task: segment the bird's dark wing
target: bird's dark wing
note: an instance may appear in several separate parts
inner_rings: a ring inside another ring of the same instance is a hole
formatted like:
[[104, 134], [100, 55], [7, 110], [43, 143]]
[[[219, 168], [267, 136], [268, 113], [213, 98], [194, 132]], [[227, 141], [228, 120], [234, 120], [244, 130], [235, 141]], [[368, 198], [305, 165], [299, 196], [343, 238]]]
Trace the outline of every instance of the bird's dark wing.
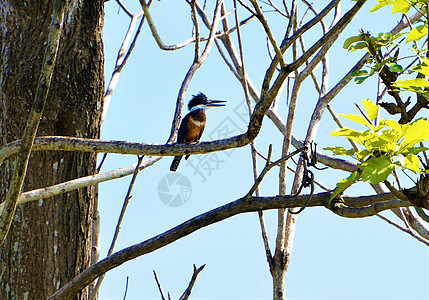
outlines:
[[189, 114], [187, 114], [182, 120], [179, 128], [176, 142], [179, 143], [184, 143], [186, 137], [187, 131], [187, 123], [189, 118]]

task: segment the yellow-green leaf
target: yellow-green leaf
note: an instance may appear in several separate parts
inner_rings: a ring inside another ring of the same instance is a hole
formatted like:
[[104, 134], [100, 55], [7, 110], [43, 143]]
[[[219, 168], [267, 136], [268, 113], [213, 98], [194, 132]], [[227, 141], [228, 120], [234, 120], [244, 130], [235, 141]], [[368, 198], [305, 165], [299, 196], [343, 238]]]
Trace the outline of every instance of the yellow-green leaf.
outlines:
[[406, 42], [414, 41], [418, 41], [422, 38], [427, 36], [428, 34], [428, 27], [424, 25], [420, 25], [412, 29], [409, 33], [406, 39]]
[[377, 0], [381, 3], [379, 3], [373, 7], [370, 11], [371, 12], [373, 12], [385, 6], [392, 4], [395, 1], [393, 0]]
[[393, 4], [392, 10], [392, 14], [399, 12], [405, 14], [410, 10], [411, 6], [411, 5], [410, 1], [404, 0], [377, 0], [379, 3], [373, 7], [369, 12], [373, 12], [383, 7], [388, 5]]
[[429, 67], [426, 62], [425, 64], [420, 64], [414, 67], [413, 70], [418, 72], [424, 75], [429, 77]]
[[393, 2], [392, 13], [393, 14], [397, 12], [400, 12], [404, 14], [408, 13], [412, 5], [411, 5], [410, 1], [404, 0], [397, 0]]
[[402, 128], [401, 123], [400, 125], [397, 121], [391, 120], [387, 120], [383, 119], [380, 121], [380, 125], [386, 125], [391, 128], [392, 128], [393, 131], [398, 134], [402, 134]]
[[369, 159], [361, 164], [360, 168], [362, 172], [361, 176], [363, 181], [368, 181], [372, 184], [377, 184], [387, 179], [387, 178], [392, 172], [395, 166], [391, 160], [388, 156], [384, 156], [376, 157], [373, 156]]
[[338, 182], [335, 189], [332, 193], [330, 197], [329, 202], [330, 203], [332, 199], [333, 199], [342, 192], [356, 182], [359, 178], [359, 173], [358, 171], [354, 171], [349, 177]]
[[363, 105], [366, 111], [368, 118], [372, 121], [378, 116], [379, 106], [375, 104], [371, 101], [367, 99], [363, 99], [362, 102]]
[[427, 119], [421, 118], [413, 122], [413, 123], [403, 126], [403, 133], [404, 139], [402, 143], [401, 148], [406, 148], [414, 146], [414, 145], [423, 141], [428, 141], [429, 139], [429, 123]]
[[404, 167], [416, 173], [420, 173], [420, 162], [419, 158], [415, 155], [414, 154], [410, 154], [406, 156], [404, 160]]
[[403, 80], [398, 80], [392, 84], [394, 85], [394, 86], [405, 89], [409, 89], [414, 91], [417, 87], [417, 89], [425, 88], [429, 88], [429, 83], [426, 79], [422, 78], [417, 78], [413, 79]]
[[348, 119], [361, 124], [368, 126], [372, 125], [366, 119], [361, 116], [352, 114], [340, 114], [340, 116], [341, 116]]

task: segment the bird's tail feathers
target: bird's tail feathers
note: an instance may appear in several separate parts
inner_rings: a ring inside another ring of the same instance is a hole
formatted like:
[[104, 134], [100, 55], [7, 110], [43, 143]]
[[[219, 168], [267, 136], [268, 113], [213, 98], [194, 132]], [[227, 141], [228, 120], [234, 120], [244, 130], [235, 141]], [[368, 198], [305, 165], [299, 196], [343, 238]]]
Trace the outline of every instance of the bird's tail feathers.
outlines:
[[175, 172], [177, 169], [180, 162], [182, 158], [182, 156], [175, 156], [171, 165], [170, 170], [171, 172]]

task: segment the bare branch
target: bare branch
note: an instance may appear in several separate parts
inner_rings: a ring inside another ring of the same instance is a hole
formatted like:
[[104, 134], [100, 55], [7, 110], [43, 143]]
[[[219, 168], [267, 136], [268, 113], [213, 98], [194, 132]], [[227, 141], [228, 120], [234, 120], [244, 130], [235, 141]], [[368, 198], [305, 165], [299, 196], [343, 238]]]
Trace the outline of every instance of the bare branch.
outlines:
[[[216, 223], [236, 215], [249, 212], [255, 212], [263, 210], [272, 209], [302, 207], [307, 200], [309, 195], [301, 195], [297, 196], [252, 197], [249, 199], [244, 197], [219, 207], [197, 216], [165, 232], [138, 244], [133, 245], [117, 252], [85, 270], [48, 299], [69, 299], [89, 284], [98, 277], [110, 270], [128, 261], [140, 256], [150, 253], [194, 232], [200, 229]], [[352, 217], [363, 217], [374, 215], [383, 210], [390, 209], [394, 207], [404, 207], [413, 205], [407, 201], [391, 200], [396, 198], [391, 193], [359, 197], [343, 197], [344, 204], [336, 203], [330, 203], [335, 213]], [[315, 194], [306, 207], [321, 206], [328, 206], [330, 193], [323, 193]], [[359, 201], [361, 198], [363, 202], [372, 203], [369, 208], [363, 207], [346, 207], [347, 203]]]
[[[34, 143], [32, 151], [58, 150], [63, 151], [74, 151], [98, 153], [109, 153], [139, 155], [170, 156], [193, 154], [199, 154], [239, 147], [242, 147], [250, 143], [246, 133], [230, 138], [208, 142], [201, 142], [197, 144], [185, 145], [187, 144], [160, 144], [140, 143], [124, 141], [106, 141], [95, 139], [88, 139], [58, 136], [44, 137], [36, 137]], [[7, 159], [17, 154], [21, 145], [21, 140], [7, 144], [0, 149], [0, 165]]]
[[[136, 167], [136, 164], [123, 168], [98, 174], [88, 176], [61, 183], [56, 185], [22, 193], [20, 195], [18, 200], [17, 205], [20, 205], [31, 201], [35, 201], [44, 199], [75, 190], [81, 188], [86, 187], [97, 184], [103, 182], [120, 178], [131, 175], [133, 174]], [[144, 161], [139, 169], [140, 170], [144, 169], [152, 165], [161, 159], [161, 157], [151, 157], [144, 160]], [[4, 207], [4, 203], [0, 203], [0, 214]]]
[[149, 12], [148, 5], [146, 4], [146, 0], [140, 0], [141, 5], [148, 22], [151, 32], [154, 38], [160, 49], [168, 51], [171, 51], [176, 50], [182, 48], [191, 43], [194, 39], [193, 37], [192, 37], [187, 40], [176, 45], [165, 45], [162, 41], [158, 33], [154, 24], [154, 22]]
[[412, 206], [411, 202], [394, 199], [394, 200], [385, 201], [376, 203], [365, 207], [353, 207], [347, 206], [342, 203], [333, 203], [329, 209], [336, 214], [343, 217], [352, 218], [359, 218], [371, 216], [375, 215], [382, 211], [390, 209], [402, 207], [407, 206]]
[[[121, 1], [117, 0], [118, 3], [125, 12], [130, 16], [131, 20], [126, 34], [118, 53], [114, 70], [104, 96], [103, 103], [103, 111], [101, 120], [102, 124], [105, 119], [107, 113], [111, 98], [119, 80], [121, 73], [122, 69], [126, 63], [131, 54], [134, 47], [137, 39], [139, 35], [145, 18], [142, 11], [134, 15], [123, 5]], [[138, 18], [142, 18], [137, 29], [132, 42], [131, 39], [132, 35], [134, 31]], [[153, 3], [150, 1], [149, 6]]]
[[279, 61], [282, 68], [286, 66], [286, 62], [284, 60], [283, 55], [278, 44], [277, 43], [272, 33], [268, 23], [258, 4], [255, 0], [249, 0], [252, 4], [253, 5], [256, 12], [256, 16], [259, 20], [263, 26], [266, 33], [276, 53], [276, 56]]
[[404, 232], [409, 234], [421, 242], [429, 246], [429, 241], [422, 237], [416, 234], [411, 230], [409, 228], [405, 228], [396, 223], [395, 222], [380, 214], [377, 214], [377, 216], [391, 225], [395, 226], [395, 227]]

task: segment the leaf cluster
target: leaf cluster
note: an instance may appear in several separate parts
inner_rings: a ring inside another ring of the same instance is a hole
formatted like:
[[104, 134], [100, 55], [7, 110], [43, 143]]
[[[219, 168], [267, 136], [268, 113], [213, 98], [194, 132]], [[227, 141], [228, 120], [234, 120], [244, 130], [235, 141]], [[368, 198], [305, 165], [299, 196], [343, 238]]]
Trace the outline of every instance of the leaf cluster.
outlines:
[[421, 163], [417, 155], [421, 152], [429, 149], [425, 147], [419, 146], [421, 142], [429, 141], [429, 120], [425, 118], [420, 118], [409, 124], [400, 124], [393, 120], [380, 120], [379, 125], [373, 125], [372, 121], [378, 117], [379, 107], [369, 100], [363, 100], [363, 105], [366, 111], [366, 118], [355, 114], [340, 115], [343, 117], [363, 125], [369, 129], [362, 131], [349, 128], [340, 128], [333, 131], [330, 136], [342, 136], [362, 146], [363, 150], [348, 149], [341, 147], [328, 147], [324, 150], [330, 150], [336, 155], [343, 155], [351, 157], [359, 161], [358, 167], [360, 171], [354, 172], [347, 178], [337, 183], [337, 186], [332, 195], [331, 200], [346, 189], [360, 180], [373, 184], [377, 184], [387, 179], [396, 167], [404, 170], [408, 170], [416, 174], [429, 174], [429, 170]]
[[[411, 30], [407, 33], [400, 33], [396, 34], [388, 33], [382, 33], [377, 36], [373, 36], [369, 33], [362, 30], [359, 35], [348, 38], [344, 43], [343, 47], [349, 51], [353, 51], [363, 49], [367, 51], [368, 55], [367, 66], [369, 70], [359, 70], [351, 74], [348, 78], [354, 78], [355, 83], [360, 84], [373, 75], [377, 74], [387, 89], [388, 94], [393, 97], [394, 102], [383, 102], [379, 104], [391, 115], [400, 114], [401, 118], [398, 122], [402, 124], [408, 123], [414, 118], [419, 110], [423, 108], [429, 108], [429, 83], [427, 79], [429, 75], [429, 62], [427, 50], [423, 50], [422, 46], [418, 43], [423, 37], [426, 41], [429, 35], [428, 24], [429, 11], [428, 6], [429, 0], [377, 0], [378, 3], [371, 9], [371, 13], [385, 6], [392, 5], [392, 13], [398, 12], [406, 15], [411, 9], [420, 12], [421, 18], [415, 27], [410, 23]], [[412, 56], [399, 57], [400, 44], [412, 42], [411, 50]], [[413, 93], [417, 95], [417, 103], [410, 107], [408, 107], [411, 102], [409, 96], [406, 101], [402, 100], [400, 93], [405, 91]], [[397, 62], [411, 58], [412, 62], [403, 66]], [[408, 16], [403, 18], [409, 22]], [[403, 75], [409, 75], [405, 77], [398, 78]], [[395, 48], [396, 52], [391, 54]]]
[[395, 41], [405, 33], [399, 33], [394, 35], [390, 33], [381, 33], [377, 36], [371, 36], [370, 33], [361, 31], [359, 35], [348, 38], [344, 43], [343, 48], [349, 51], [354, 51], [364, 49], [371, 55], [368, 63], [371, 71], [361, 70], [355, 72], [350, 76], [355, 78], [355, 82], [359, 84], [363, 82], [368, 78], [375, 74], [380, 72], [383, 67], [387, 65], [391, 72], [399, 73], [403, 72], [403, 67], [396, 63], [397, 57], [388, 57], [384, 58], [381, 51], [383, 47], [389, 47], [399, 44]]

